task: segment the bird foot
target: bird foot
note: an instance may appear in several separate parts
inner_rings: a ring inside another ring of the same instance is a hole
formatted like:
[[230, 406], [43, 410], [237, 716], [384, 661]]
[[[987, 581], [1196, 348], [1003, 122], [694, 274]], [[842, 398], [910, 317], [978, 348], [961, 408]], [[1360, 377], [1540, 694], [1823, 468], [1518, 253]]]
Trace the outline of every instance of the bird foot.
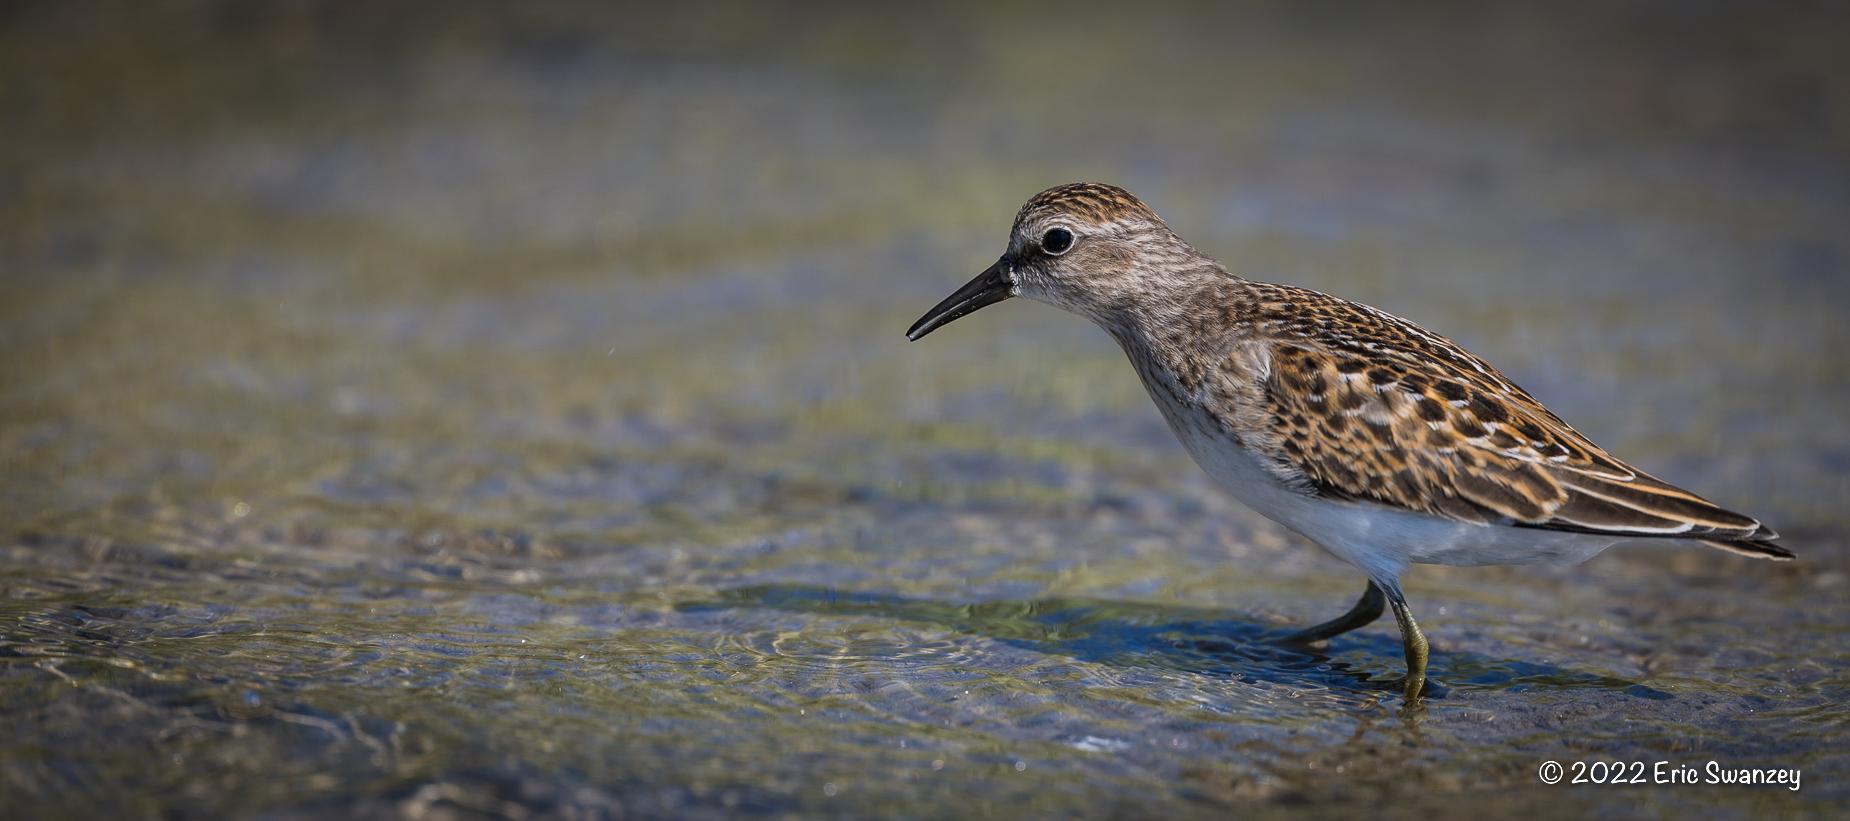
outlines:
[[[1418, 695], [1418, 699], [1443, 699], [1449, 694], [1449, 689], [1439, 684], [1430, 678], [1426, 678], [1423, 682]], [[1370, 689], [1374, 689], [1404, 694], [1406, 690], [1406, 677], [1402, 676], [1392, 679], [1370, 683]]]

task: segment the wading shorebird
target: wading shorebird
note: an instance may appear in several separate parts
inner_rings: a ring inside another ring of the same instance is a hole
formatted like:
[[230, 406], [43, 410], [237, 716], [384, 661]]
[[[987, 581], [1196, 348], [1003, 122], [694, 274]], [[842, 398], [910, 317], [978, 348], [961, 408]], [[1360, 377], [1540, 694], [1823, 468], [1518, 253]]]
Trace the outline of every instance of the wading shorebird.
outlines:
[[1015, 218], [1006, 254], [926, 314], [906, 332], [910, 341], [986, 306], [1020, 295], [1087, 317], [1117, 340], [1174, 434], [1206, 473], [1243, 503], [1352, 564], [1369, 578], [1365, 592], [1348, 614], [1284, 637], [1290, 643], [1318, 642], [1371, 623], [1391, 605], [1401, 633], [1408, 669], [1399, 686], [1411, 706], [1425, 689], [1428, 646], [1397, 581], [1411, 562], [1460, 566], [1582, 562], [1619, 541], [1668, 539], [1780, 562], [1794, 557], [1763, 524], [1645, 474], [1606, 453], [1481, 359], [1435, 333], [1371, 307], [1305, 289], [1242, 279], [1180, 239], [1140, 200], [1117, 186], [1081, 183], [1055, 187], [1030, 198]]

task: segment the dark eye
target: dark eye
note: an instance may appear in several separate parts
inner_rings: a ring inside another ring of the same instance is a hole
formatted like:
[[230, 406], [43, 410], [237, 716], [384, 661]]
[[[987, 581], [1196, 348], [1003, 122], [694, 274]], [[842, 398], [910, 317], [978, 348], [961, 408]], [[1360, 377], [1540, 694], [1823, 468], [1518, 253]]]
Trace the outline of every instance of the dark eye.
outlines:
[[1074, 241], [1074, 235], [1065, 228], [1055, 228], [1046, 232], [1042, 241], [1042, 250], [1051, 255], [1058, 255], [1063, 253], [1071, 247]]

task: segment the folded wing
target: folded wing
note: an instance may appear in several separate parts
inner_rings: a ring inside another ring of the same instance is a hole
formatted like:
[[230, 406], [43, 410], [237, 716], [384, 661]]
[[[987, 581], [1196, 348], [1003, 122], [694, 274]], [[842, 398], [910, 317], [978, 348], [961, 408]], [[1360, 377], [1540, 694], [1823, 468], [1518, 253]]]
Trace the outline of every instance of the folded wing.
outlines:
[[1792, 559], [1792, 552], [1772, 542], [1778, 535], [1751, 517], [1733, 512], [1639, 471], [1607, 454], [1477, 357], [1414, 324], [1354, 303], [1282, 286], [1267, 341], [1270, 367], [1266, 395], [1273, 422], [1271, 446], [1280, 474], [1326, 496], [1379, 503], [1470, 522], [1652, 538], [1692, 539], [1731, 552], [1778, 560]]

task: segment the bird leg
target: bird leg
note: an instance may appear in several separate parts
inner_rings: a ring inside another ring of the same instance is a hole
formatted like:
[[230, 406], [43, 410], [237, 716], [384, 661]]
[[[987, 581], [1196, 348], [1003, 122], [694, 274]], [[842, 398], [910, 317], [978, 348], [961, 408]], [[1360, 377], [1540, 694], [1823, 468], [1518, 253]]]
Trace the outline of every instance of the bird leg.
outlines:
[[1428, 642], [1412, 616], [1404, 597], [1398, 589], [1388, 596], [1401, 632], [1407, 666], [1407, 674], [1404, 680], [1404, 691], [1406, 704], [1411, 705], [1418, 701], [1426, 682], [1426, 670], [1428, 658]]
[[[1371, 580], [1362, 596], [1348, 612], [1340, 617], [1293, 633], [1280, 639], [1280, 643], [1307, 644], [1326, 641], [1335, 636], [1367, 625], [1378, 619], [1385, 610], [1385, 598], [1382, 589]], [[1409, 619], [1401, 622], [1404, 636]], [[1400, 612], [1397, 608], [1397, 619]]]
[[1429, 652], [1428, 642], [1413, 617], [1401, 591], [1386, 593], [1371, 579], [1362, 596], [1350, 610], [1341, 617], [1298, 631], [1279, 639], [1279, 643], [1296, 644], [1309, 644], [1326, 641], [1333, 637], [1370, 624], [1382, 615], [1387, 606], [1391, 605], [1401, 633], [1407, 666], [1407, 675], [1401, 682], [1407, 705], [1417, 702], [1426, 689], [1426, 670]]

